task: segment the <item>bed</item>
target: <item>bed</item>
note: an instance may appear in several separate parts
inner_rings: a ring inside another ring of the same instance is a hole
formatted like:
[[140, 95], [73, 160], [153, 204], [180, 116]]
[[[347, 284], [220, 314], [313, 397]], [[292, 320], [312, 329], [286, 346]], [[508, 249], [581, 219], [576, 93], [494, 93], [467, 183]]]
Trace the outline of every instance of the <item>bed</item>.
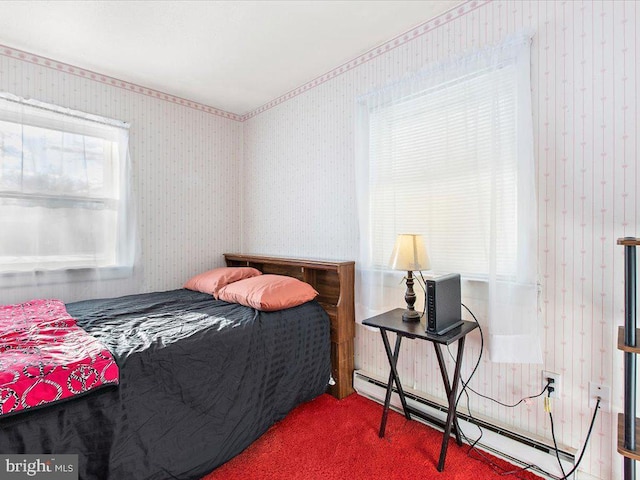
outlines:
[[[327, 391], [332, 370], [339, 374], [344, 362], [331, 366], [332, 346], [337, 310], [354, 286], [340, 283], [345, 279], [334, 272], [339, 281], [324, 281], [328, 271], [319, 265], [321, 274], [311, 279], [319, 293], [318, 299], [282, 311], [265, 312], [215, 299], [208, 294], [182, 289], [68, 304], [67, 309], [82, 328], [99, 340], [111, 351], [120, 369], [119, 387], [106, 387], [82, 397], [0, 419], [0, 453], [75, 453], [79, 455], [79, 476], [83, 479], [138, 479], [199, 478], [239, 453], [297, 405]], [[278, 258], [262, 257], [261, 270], [282, 270]], [[292, 273], [311, 267], [289, 264]]]

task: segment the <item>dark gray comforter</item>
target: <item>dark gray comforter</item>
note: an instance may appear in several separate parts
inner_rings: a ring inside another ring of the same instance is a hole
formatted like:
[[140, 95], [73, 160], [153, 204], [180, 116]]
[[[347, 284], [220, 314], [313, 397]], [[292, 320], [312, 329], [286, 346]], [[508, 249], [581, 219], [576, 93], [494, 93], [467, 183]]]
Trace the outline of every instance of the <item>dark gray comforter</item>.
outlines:
[[211, 296], [186, 290], [177, 290], [110, 299], [79, 302], [67, 305], [68, 311], [84, 329], [104, 343], [112, 352], [120, 368], [120, 386], [94, 392], [83, 397], [0, 420], [0, 453], [79, 453], [80, 479], [187, 479], [200, 477], [239, 453], [299, 403], [310, 400], [325, 391], [330, 374], [330, 356], [329, 319], [316, 301], [282, 311], [265, 313], [246, 307], [214, 300]]

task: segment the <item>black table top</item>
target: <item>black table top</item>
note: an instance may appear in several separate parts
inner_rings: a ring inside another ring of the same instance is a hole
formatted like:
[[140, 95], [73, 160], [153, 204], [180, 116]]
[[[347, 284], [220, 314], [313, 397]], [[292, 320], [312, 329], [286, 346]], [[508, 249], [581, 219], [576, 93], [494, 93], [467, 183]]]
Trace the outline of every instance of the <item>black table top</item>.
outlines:
[[423, 339], [441, 344], [448, 345], [458, 340], [479, 326], [475, 322], [465, 321], [459, 326], [441, 335], [432, 334], [426, 332], [426, 323], [424, 318], [419, 322], [403, 322], [402, 315], [405, 310], [401, 308], [398, 308], [370, 318], [363, 320], [362, 324], [368, 326], [391, 331], [406, 337]]

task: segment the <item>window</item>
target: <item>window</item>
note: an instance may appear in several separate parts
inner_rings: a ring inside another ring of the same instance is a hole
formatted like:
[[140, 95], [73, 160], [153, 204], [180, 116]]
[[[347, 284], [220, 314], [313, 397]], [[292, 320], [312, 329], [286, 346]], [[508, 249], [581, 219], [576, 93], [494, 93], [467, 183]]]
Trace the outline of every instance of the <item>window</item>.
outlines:
[[[495, 70], [475, 73], [449, 83], [373, 109], [369, 117], [370, 167], [370, 204], [373, 265], [385, 269], [398, 233], [422, 233], [427, 240], [434, 272], [458, 272], [468, 277], [487, 279], [490, 269], [490, 232], [488, 219], [494, 207], [496, 238], [496, 274], [504, 278], [515, 278], [517, 267], [518, 216], [517, 207], [518, 172], [516, 134], [516, 96], [514, 65]], [[486, 93], [493, 88], [501, 90], [499, 100]]]
[[388, 262], [398, 233], [424, 234], [434, 273], [460, 273], [463, 278], [483, 281], [474, 285], [473, 299], [489, 331], [489, 352], [492, 360], [498, 362], [540, 363], [537, 269], [537, 219], [530, 77], [530, 56], [531, 34], [517, 34], [500, 43], [434, 65], [358, 99], [356, 139], [356, 175], [360, 231], [360, 250], [357, 263], [356, 302], [358, 319], [402, 305], [402, 287], [397, 280], [390, 281]]
[[127, 231], [128, 217], [127, 207], [128, 175], [127, 166], [128, 124], [5, 94], [0, 94], [0, 215], [2, 227], [0, 231], [0, 272], [12, 272], [132, 266], [132, 250]]

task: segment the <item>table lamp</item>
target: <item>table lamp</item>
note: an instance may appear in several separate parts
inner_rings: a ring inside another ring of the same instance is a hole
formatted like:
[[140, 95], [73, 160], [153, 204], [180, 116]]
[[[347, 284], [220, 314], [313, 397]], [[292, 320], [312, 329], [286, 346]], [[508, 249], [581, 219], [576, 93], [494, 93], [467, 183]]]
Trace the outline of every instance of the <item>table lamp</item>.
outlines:
[[402, 317], [403, 321], [408, 322], [419, 322], [421, 314], [414, 309], [416, 298], [413, 288], [414, 282], [413, 271], [429, 270], [430, 266], [430, 261], [424, 243], [422, 235], [414, 234], [398, 234], [389, 265], [392, 269], [407, 271], [405, 300], [408, 305]]

